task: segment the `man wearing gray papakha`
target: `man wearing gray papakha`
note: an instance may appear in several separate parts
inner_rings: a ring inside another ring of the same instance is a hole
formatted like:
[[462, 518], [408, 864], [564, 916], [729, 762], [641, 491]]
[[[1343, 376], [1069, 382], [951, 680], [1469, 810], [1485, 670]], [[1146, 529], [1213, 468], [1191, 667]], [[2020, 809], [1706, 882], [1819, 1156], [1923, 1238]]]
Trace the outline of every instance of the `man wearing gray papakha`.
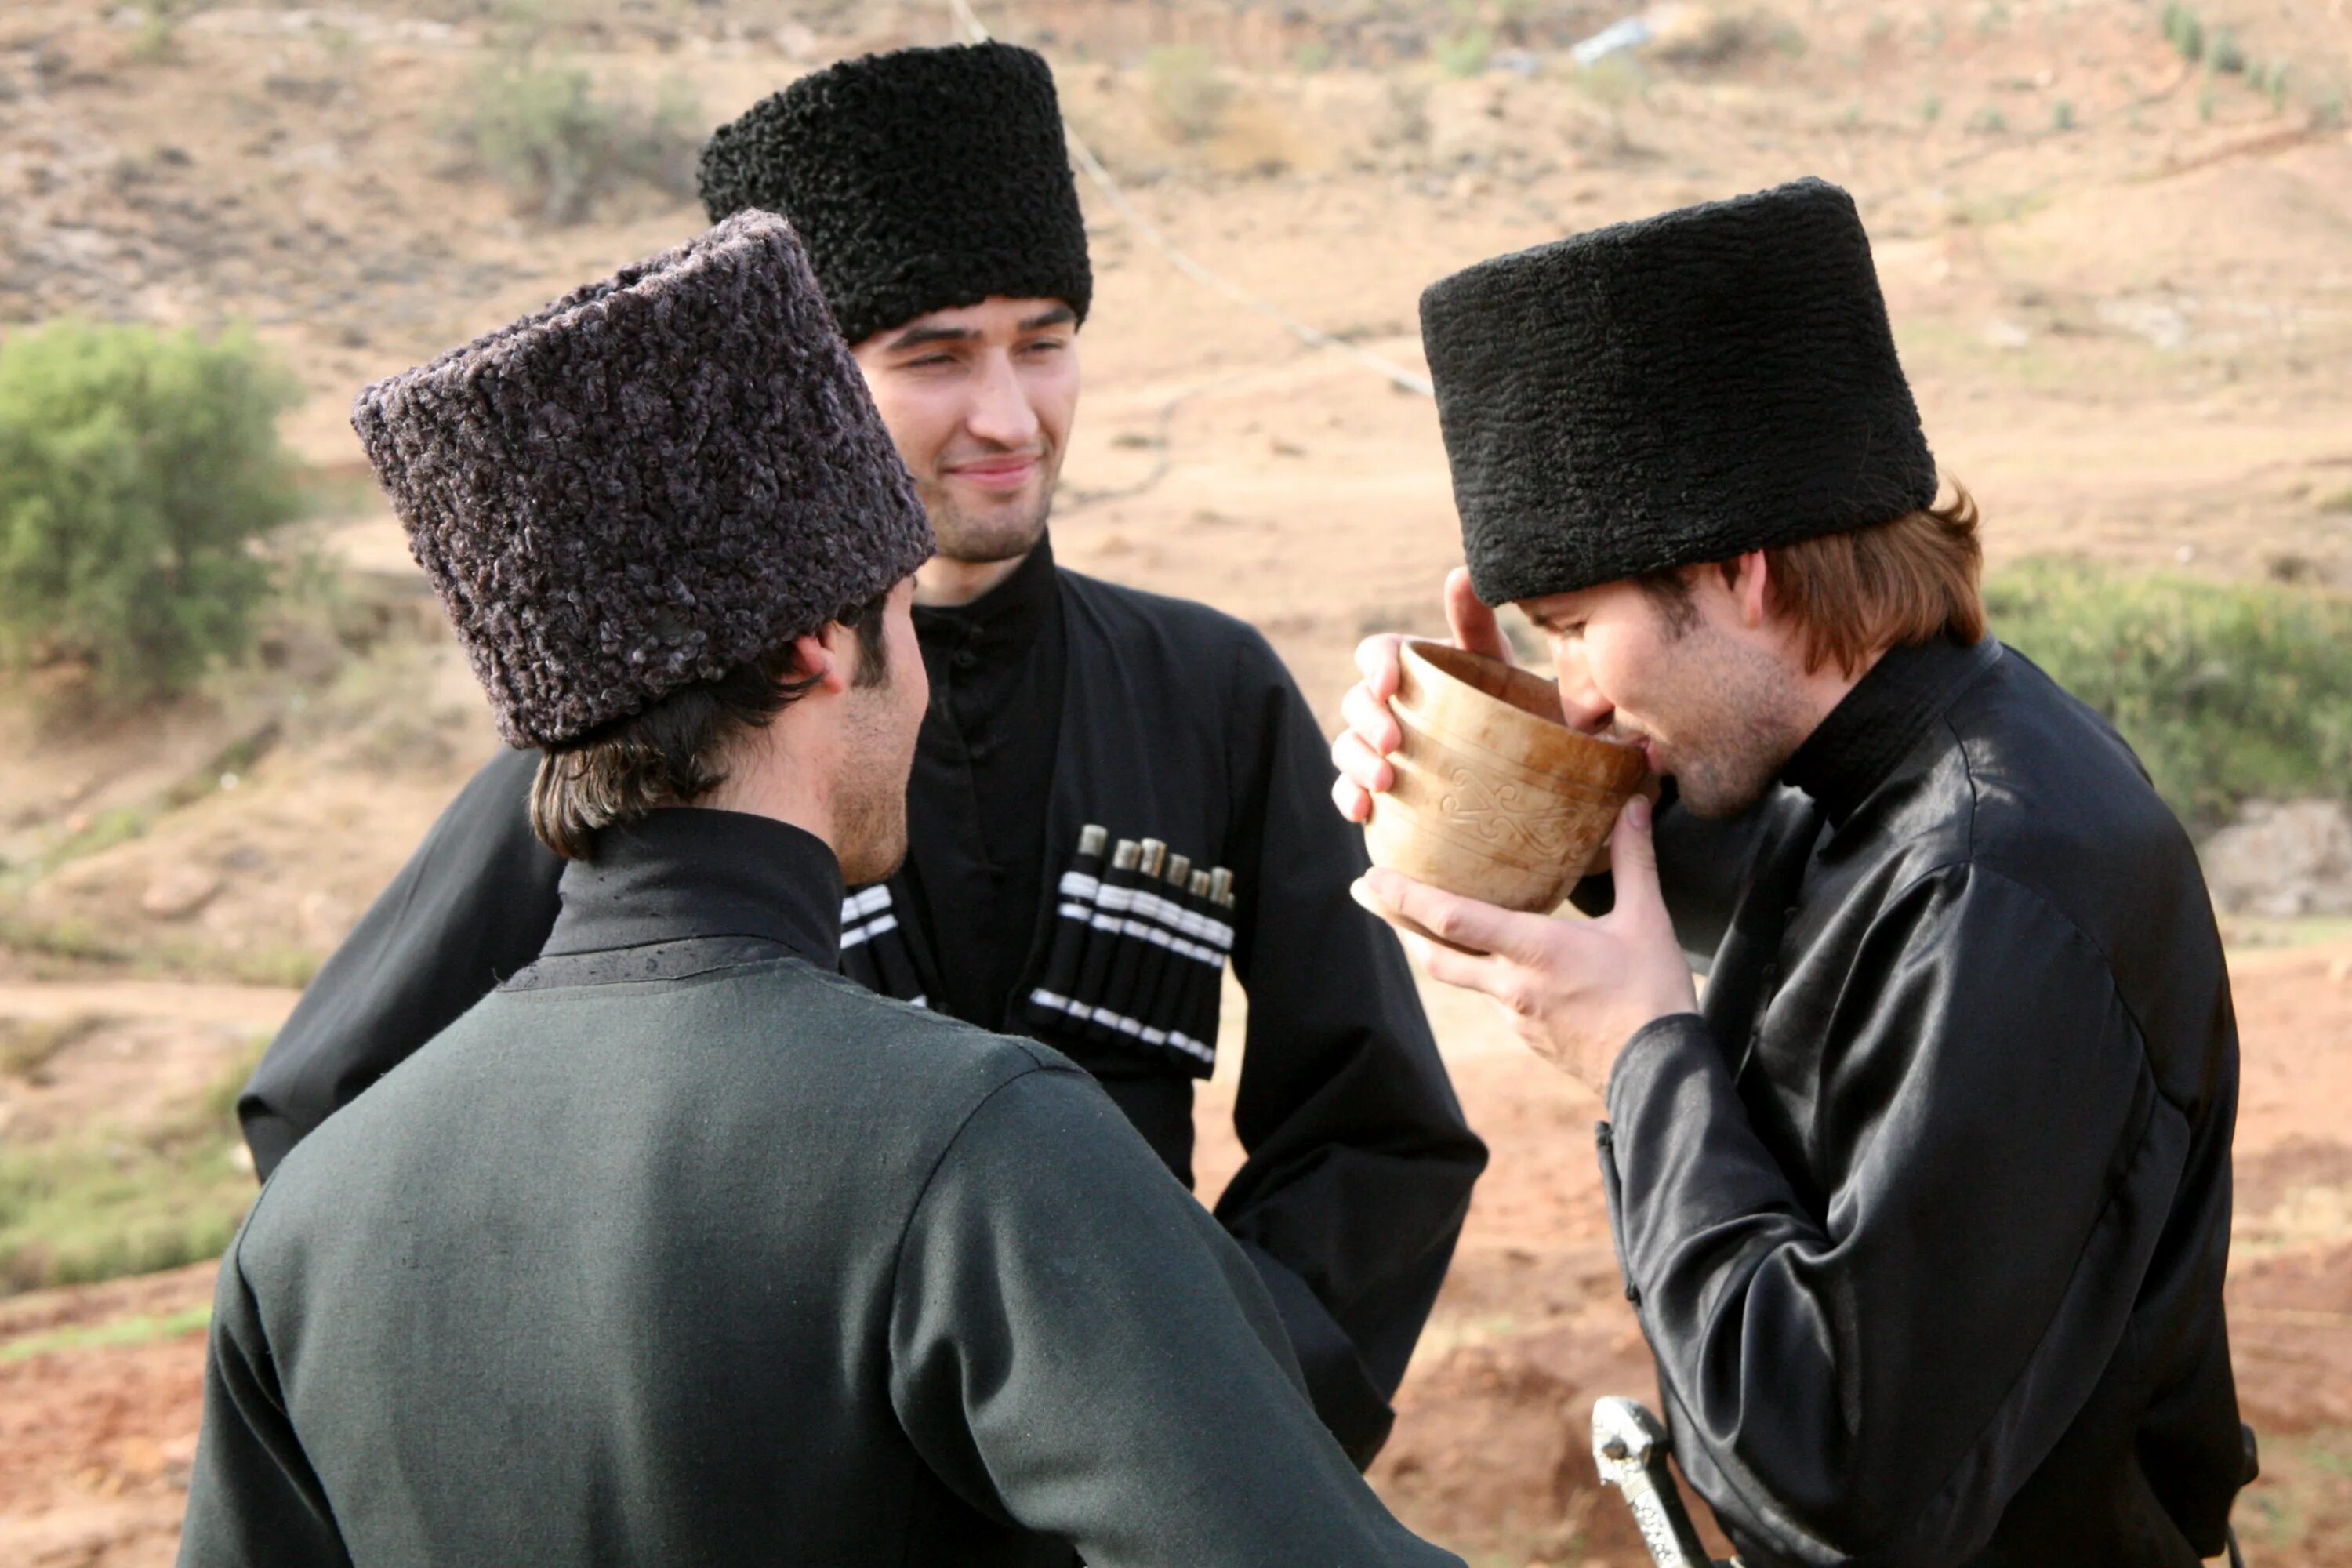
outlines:
[[[1629, 805], [1612, 839], [1613, 870], [1578, 889], [1591, 923], [1510, 913], [1375, 871], [1361, 896], [1453, 943], [1423, 950], [1431, 974], [1505, 1000], [1524, 1040], [1606, 1097], [1600, 1157], [1626, 1286], [1654, 1355], [1677, 1459], [1753, 1568], [1853, 1563], [1996, 1568], [2186, 1568], [2225, 1549], [2231, 1501], [2255, 1467], [2237, 1408], [2222, 1304], [2239, 1061], [2227, 969], [2193, 846], [2112, 727], [1985, 630], [1976, 510], [1963, 490], [1945, 502], [1852, 198], [1811, 179], [1488, 260], [1431, 286], [1421, 307], [1469, 564], [1446, 585], [1457, 640], [1507, 658], [1491, 607], [1516, 602], [1551, 637], [1566, 721], [1643, 748], [1670, 795]], [[1368, 642], [1337, 752], [1341, 809], [1359, 819], [1396, 778], [1396, 641]], [[1702, 1004], [1682, 950], [1714, 950]]]
[[1244, 1252], [1178, 1184], [1091, 1078], [1053, 1050], [878, 996], [835, 972], [844, 881], [885, 877], [906, 851], [905, 785], [929, 692], [908, 609], [933, 531], [788, 225], [751, 213], [363, 395], [354, 424], [511, 742], [541, 751], [536, 816], [570, 851], [559, 916], [540, 956], [290, 1152], [268, 1184], [219, 1272], [204, 1414], [180, 1560], [186, 1566], [935, 1563], [1147, 1564], [1456, 1564], [1391, 1520], [1312, 1410], [1276, 1308]]

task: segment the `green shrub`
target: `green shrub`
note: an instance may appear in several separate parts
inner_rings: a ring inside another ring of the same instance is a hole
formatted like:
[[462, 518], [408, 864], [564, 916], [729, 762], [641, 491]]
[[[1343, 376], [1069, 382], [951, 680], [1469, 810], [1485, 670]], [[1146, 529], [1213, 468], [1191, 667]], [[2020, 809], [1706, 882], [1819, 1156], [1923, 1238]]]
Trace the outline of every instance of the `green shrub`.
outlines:
[[2203, 26], [2196, 13], [2180, 0], [2169, 0], [2163, 15], [2163, 33], [2185, 59], [2194, 62], [2203, 58], [2205, 44]]
[[602, 94], [591, 72], [573, 62], [518, 55], [484, 66], [472, 79], [453, 124], [455, 135], [478, 165], [507, 190], [518, 210], [553, 226], [585, 221], [602, 201], [633, 185], [648, 186], [674, 199], [695, 195], [704, 114], [691, 88], [678, 80], [665, 83], [651, 106], [633, 97]]
[[106, 694], [138, 699], [184, 690], [215, 659], [238, 657], [248, 646], [254, 612], [270, 590], [270, 570], [251, 546], [299, 510], [290, 465], [278, 440], [276, 416], [299, 398], [297, 385], [243, 332], [206, 342], [192, 332], [64, 321], [0, 339], [0, 662], [16, 667], [58, 657], [88, 662]]
[[47, 1141], [13, 1140], [0, 1149], [0, 1294], [157, 1271], [215, 1257], [225, 1249], [255, 1194], [254, 1178], [241, 1160], [234, 1100], [258, 1059], [262, 1042], [255, 1042], [226, 1066], [214, 1085], [146, 1128], [81, 1129]]
[[1449, 78], [1466, 79], [1482, 75], [1489, 65], [1494, 41], [1493, 32], [1483, 25], [1472, 25], [1437, 40], [1433, 47], [1433, 56], [1441, 70]]
[[1232, 94], [1208, 50], [1196, 45], [1156, 47], [1147, 55], [1145, 68], [1152, 111], [1160, 130], [1177, 142], [1197, 142], [1216, 132]]
[[2037, 560], [2022, 563], [1988, 583], [1985, 600], [1994, 631], [2110, 720], [2134, 746], [2165, 799], [2195, 828], [2217, 826], [2250, 798], [2352, 797], [2352, 603], [2313, 591], [2278, 585], [2224, 585], [2171, 577], [2116, 575], [2074, 561]]
[[2225, 30], [2215, 36], [2210, 53], [2210, 63], [2214, 70], [2223, 73], [2235, 73], [2242, 71], [2246, 65], [2246, 57], [2231, 34]]

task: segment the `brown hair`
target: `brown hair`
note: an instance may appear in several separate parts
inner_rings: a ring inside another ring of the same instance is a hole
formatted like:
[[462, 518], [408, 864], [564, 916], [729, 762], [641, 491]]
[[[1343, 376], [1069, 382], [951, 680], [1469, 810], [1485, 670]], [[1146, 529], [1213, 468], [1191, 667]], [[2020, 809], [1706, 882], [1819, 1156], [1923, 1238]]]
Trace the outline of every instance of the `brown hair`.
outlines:
[[[1978, 506], [1965, 486], [1955, 485], [1951, 501], [1917, 510], [1885, 523], [1766, 549], [1769, 598], [1773, 610], [1801, 626], [1808, 672], [1833, 662], [1849, 676], [1860, 671], [1870, 655], [1885, 648], [1922, 644], [1942, 635], [1969, 645], [1982, 638], [1987, 626], [1979, 593], [1982, 560]], [[1686, 628], [1695, 614], [1689, 603], [1688, 567], [1646, 574], [1638, 581], [1665, 610], [1674, 629]], [[1736, 562], [1717, 563], [1727, 582], [1736, 575]]]
[[[727, 752], [747, 731], [765, 728], [776, 714], [814, 689], [817, 679], [803, 672], [795, 648], [789, 642], [713, 679], [680, 687], [636, 713], [621, 718], [562, 746], [543, 748], [530, 798], [530, 826], [540, 840], [566, 859], [592, 859], [598, 830], [631, 822], [659, 807], [690, 804], [725, 783]], [[874, 686], [887, 679], [887, 654], [883, 627], [887, 592], [836, 617], [856, 633], [860, 656], [855, 685]]]

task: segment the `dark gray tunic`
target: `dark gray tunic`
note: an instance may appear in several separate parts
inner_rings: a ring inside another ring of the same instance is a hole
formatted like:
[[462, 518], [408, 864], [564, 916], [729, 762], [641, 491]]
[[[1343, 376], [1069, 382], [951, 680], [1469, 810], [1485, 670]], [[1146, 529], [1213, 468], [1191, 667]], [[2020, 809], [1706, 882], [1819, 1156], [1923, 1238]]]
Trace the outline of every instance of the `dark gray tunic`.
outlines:
[[841, 885], [829, 852], [784, 825], [720, 812], [667, 811], [607, 838], [598, 863], [572, 868], [546, 952], [306, 1141], [278, 1168], [223, 1266], [183, 1564], [1047, 1563], [1453, 1563], [1391, 1521], [1309, 1407], [1280, 1321], [1251, 1262], [1182, 1189], [1087, 1076], [1038, 1043], [994, 1036], [875, 995], [832, 973]]

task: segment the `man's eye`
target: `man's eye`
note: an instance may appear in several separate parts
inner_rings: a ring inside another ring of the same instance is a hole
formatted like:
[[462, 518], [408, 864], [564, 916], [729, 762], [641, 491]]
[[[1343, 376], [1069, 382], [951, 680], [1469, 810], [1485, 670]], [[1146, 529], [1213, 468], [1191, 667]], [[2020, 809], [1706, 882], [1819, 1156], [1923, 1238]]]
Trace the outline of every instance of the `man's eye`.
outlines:
[[908, 363], [908, 368], [933, 368], [950, 365], [955, 363], [953, 356], [943, 353], [923, 355]]
[[1024, 345], [1024, 351], [1034, 354], [1044, 354], [1057, 353], [1066, 346], [1065, 341], [1055, 339], [1035, 341]]

